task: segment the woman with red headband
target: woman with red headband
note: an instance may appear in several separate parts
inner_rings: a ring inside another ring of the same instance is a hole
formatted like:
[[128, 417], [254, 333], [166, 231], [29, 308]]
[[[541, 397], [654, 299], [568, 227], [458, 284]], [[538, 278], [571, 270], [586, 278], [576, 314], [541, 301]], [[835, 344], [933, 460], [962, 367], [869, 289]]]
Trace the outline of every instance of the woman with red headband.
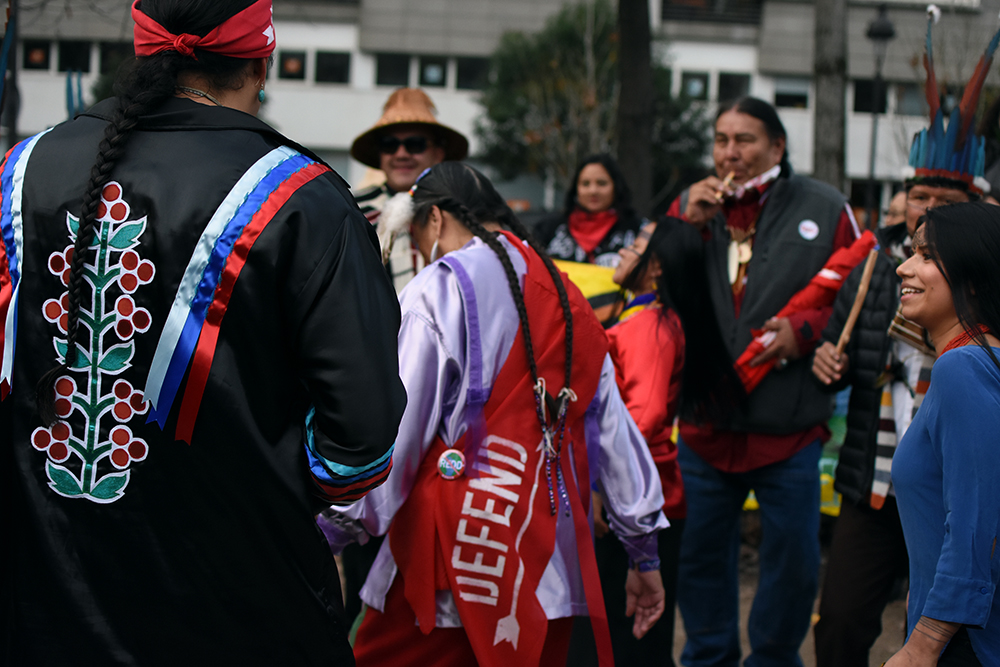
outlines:
[[352, 202], [346, 186], [321, 160], [257, 119], [274, 39], [270, 0], [142, 0], [134, 3], [136, 62], [119, 82], [119, 96], [12, 148], [0, 168], [0, 448], [6, 458], [6, 489], [15, 509], [3, 526], [10, 576], [3, 587], [5, 659], [24, 665], [107, 664], [352, 664], [335, 562], [313, 516], [328, 504], [350, 504], [387, 479], [393, 443], [405, 402], [396, 359], [399, 306], [380, 262], [375, 234]]

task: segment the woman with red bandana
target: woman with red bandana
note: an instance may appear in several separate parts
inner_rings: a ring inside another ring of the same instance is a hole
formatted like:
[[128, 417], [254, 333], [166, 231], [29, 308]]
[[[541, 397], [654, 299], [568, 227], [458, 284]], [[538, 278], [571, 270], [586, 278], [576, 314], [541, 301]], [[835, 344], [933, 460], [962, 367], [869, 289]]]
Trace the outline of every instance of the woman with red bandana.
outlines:
[[643, 221], [634, 212], [631, 205], [631, 193], [617, 164], [609, 154], [596, 154], [583, 159], [571, 181], [575, 185], [567, 191], [563, 212], [540, 223], [537, 230], [539, 241], [553, 259], [583, 262], [614, 268], [619, 262], [618, 250], [632, 245]]
[[386, 480], [391, 469], [392, 446], [405, 403], [395, 350], [400, 308], [379, 259], [376, 237], [340, 178], [321, 160], [256, 118], [275, 41], [270, 0], [137, 0], [132, 7], [137, 57], [117, 83], [118, 96], [13, 147], [0, 166], [0, 444], [4, 459], [4, 494], [5, 582], [1, 585], [3, 665], [353, 665], [335, 562], [313, 519], [329, 503], [352, 503]]

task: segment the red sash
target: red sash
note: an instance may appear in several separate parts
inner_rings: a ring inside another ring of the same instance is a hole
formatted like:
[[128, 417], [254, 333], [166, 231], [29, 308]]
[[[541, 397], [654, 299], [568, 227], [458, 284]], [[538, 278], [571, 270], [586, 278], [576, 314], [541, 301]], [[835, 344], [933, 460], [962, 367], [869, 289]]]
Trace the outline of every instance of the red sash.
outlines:
[[[532, 383], [522, 334], [520, 330], [483, 408], [485, 430], [470, 428], [454, 447], [465, 450], [470, 432], [481, 431], [483, 442], [470, 449], [476, 459], [467, 461], [467, 475], [447, 481], [437, 474], [437, 459], [447, 446], [437, 438], [418, 470], [415, 486], [389, 529], [390, 546], [404, 584], [405, 595], [425, 635], [435, 627], [435, 590], [451, 590], [464, 627], [480, 665], [538, 665], [548, 620], [534, 593], [554, 550], [556, 519], [551, 512]], [[613, 663], [588, 518], [590, 491], [583, 417], [597, 388], [608, 341], [583, 295], [564, 276], [574, 319], [572, 387], [580, 398], [569, 406], [561, 464], [571, 506], [584, 584], [602, 665]], [[565, 323], [554, 286], [541, 259], [512, 235], [510, 242], [524, 254], [528, 267], [523, 293], [539, 372], [554, 395], [563, 384], [565, 355]], [[468, 276], [457, 262], [449, 262], [459, 278], [467, 313], [475, 317], [475, 299]], [[468, 322], [470, 333], [472, 356], [478, 351], [478, 322]], [[560, 512], [564, 510], [552, 470], [553, 486]], [[571, 467], [568, 449], [572, 448], [576, 471]]]

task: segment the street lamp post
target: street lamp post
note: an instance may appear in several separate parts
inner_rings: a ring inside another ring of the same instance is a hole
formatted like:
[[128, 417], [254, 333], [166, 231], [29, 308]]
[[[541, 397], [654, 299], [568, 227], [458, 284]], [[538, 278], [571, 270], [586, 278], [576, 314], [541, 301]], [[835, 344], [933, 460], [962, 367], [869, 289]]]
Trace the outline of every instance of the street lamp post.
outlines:
[[875, 208], [875, 175], [877, 148], [877, 127], [882, 85], [882, 70], [885, 59], [888, 42], [895, 37], [894, 27], [887, 15], [887, 8], [885, 4], [881, 4], [878, 8], [878, 13], [876, 17], [869, 25], [865, 36], [872, 42], [874, 54], [874, 74], [872, 90], [872, 124], [868, 181], [866, 191], [866, 205], [869, 227], [875, 229]]

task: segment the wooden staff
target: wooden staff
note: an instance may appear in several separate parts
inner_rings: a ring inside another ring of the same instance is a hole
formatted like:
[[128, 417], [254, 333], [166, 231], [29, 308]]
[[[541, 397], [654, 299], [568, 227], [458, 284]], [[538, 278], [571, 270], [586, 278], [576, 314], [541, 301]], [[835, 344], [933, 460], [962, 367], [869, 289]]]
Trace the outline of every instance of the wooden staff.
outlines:
[[865, 263], [861, 280], [857, 294], [842, 332], [835, 349], [835, 356], [839, 358], [848, 343], [869, 288], [871, 279], [879, 251], [876, 247], [870, 251]]

